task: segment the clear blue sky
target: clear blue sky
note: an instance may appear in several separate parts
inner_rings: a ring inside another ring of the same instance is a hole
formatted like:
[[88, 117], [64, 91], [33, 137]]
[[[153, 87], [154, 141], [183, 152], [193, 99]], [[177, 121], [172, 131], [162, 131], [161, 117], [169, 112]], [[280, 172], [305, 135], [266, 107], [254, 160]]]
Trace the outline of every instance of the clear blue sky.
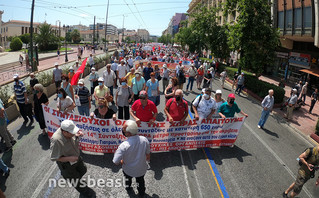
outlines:
[[[124, 27], [127, 29], [147, 29], [151, 35], [161, 35], [162, 31], [166, 29], [171, 18], [176, 13], [186, 13], [189, 4], [191, 0], [127, 0], [110, 0], [108, 23], [117, 26], [118, 28], [122, 28], [123, 18], [123, 13], [125, 16]], [[44, 22], [45, 20], [49, 23], [55, 25], [57, 20], [60, 20], [62, 25], [75, 25], [80, 23], [84, 25], [94, 24], [93, 23], [94, 14], [97, 17], [96, 22], [105, 23], [107, 0], [43, 0], [35, 0], [34, 22]], [[29, 21], [31, 14], [31, 4], [32, 0], [0, 0], [0, 10], [5, 10], [2, 19], [5, 23], [10, 20], [20, 20]]]

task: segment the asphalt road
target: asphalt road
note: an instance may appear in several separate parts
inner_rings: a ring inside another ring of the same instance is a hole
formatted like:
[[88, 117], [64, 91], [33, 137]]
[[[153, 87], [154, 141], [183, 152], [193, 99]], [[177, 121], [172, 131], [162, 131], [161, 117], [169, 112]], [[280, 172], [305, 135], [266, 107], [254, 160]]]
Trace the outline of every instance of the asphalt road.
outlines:
[[[244, 198], [253, 197], [281, 197], [282, 192], [293, 182], [298, 170], [298, 164], [296, 159], [303, 150], [311, 145], [306, 139], [297, 132], [287, 126], [286, 121], [275, 116], [270, 116], [264, 130], [258, 129], [257, 125], [261, 111], [260, 103], [249, 98], [236, 96], [236, 101], [241, 109], [249, 115], [242, 128], [234, 147], [208, 148], [206, 155], [204, 149], [187, 150], [157, 153], [151, 155], [150, 171], [148, 170], [145, 177], [146, 183], [146, 192], [149, 197], [199, 197], [240, 197]], [[23, 119], [20, 118], [13, 122], [8, 127], [18, 142], [10, 152], [3, 154], [3, 160], [11, 169], [11, 175], [6, 179], [0, 178], [1, 188], [9, 198], [44, 197], [79, 197], [79, 193], [73, 188], [49, 187], [49, 179], [56, 178], [61, 178], [56, 164], [50, 161], [49, 138], [41, 136], [41, 131], [37, 123], [26, 127], [22, 126]], [[82, 154], [83, 158], [88, 168], [87, 174], [83, 177], [98, 179], [117, 179], [123, 176], [120, 166], [116, 166], [112, 162], [113, 154], [95, 155]], [[94, 187], [97, 197], [130, 197], [123, 187], [113, 187], [109, 184], [103, 187]], [[318, 197], [319, 189], [315, 187], [315, 180], [311, 179], [305, 186], [299, 197]], [[195, 93], [185, 94], [185, 99], [191, 102], [200, 91], [195, 89]], [[159, 107], [159, 112], [163, 112], [164, 102], [164, 96], [161, 96], [161, 103]], [[228, 84], [223, 92], [224, 99], [230, 92]], [[56, 103], [51, 96], [50, 101], [50, 107], [56, 107]], [[215, 80], [213, 89], [220, 88], [219, 81]], [[210, 155], [213, 161], [212, 165], [207, 159]], [[218, 174], [225, 188], [218, 181]], [[157, 118], [162, 120], [166, 117], [162, 115]], [[213, 171], [215, 164], [217, 170]], [[104, 70], [99, 70], [100, 75]], [[86, 85], [89, 85], [86, 78]], [[136, 195], [129, 195], [135, 198]]]

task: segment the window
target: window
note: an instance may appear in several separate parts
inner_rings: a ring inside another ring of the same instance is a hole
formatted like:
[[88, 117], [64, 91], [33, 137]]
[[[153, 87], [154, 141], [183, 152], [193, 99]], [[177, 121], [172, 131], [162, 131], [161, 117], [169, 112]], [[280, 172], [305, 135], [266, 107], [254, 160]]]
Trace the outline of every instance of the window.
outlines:
[[6, 27], [6, 32], [8, 32], [8, 27]]
[[292, 10], [286, 10], [286, 22], [285, 26], [287, 29], [291, 29], [292, 27]]
[[21, 27], [21, 33], [23, 36], [24, 32], [24, 27]]
[[302, 20], [301, 12], [301, 8], [297, 8], [295, 9], [294, 10], [294, 28], [301, 28]]
[[280, 29], [284, 29], [284, 13], [285, 12], [281, 11], [279, 12], [278, 13], [278, 26]]
[[312, 26], [312, 8], [310, 7], [304, 7], [303, 17], [304, 19], [303, 24], [305, 28], [313, 27]]

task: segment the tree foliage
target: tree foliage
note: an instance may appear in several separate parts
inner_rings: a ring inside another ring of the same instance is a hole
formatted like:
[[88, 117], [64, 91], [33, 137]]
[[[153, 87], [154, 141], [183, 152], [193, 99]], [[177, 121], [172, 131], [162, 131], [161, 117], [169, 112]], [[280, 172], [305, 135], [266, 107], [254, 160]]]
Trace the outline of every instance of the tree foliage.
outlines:
[[19, 37], [23, 43], [28, 44], [30, 43], [30, 34], [28, 33], [24, 34], [19, 36]]
[[36, 36], [35, 41], [38, 45], [40, 50], [42, 51], [49, 50], [54, 50], [58, 48], [59, 40], [59, 38], [55, 36], [55, 34], [50, 24], [44, 23], [39, 26], [39, 34]]
[[22, 46], [23, 44], [20, 38], [18, 37], [14, 37], [11, 42], [10, 45], [10, 49], [13, 51], [17, 51], [22, 49]]
[[166, 45], [171, 44], [175, 43], [174, 42], [172, 35], [168, 34], [167, 35], [163, 35], [157, 40], [161, 43], [164, 43]]
[[79, 43], [81, 40], [80, 34], [79, 30], [75, 29], [71, 32], [71, 35], [70, 35], [73, 42], [74, 43]]
[[255, 73], [260, 74], [266, 65], [270, 65], [274, 62], [275, 50], [279, 43], [279, 34], [277, 29], [272, 26], [271, 11], [271, 5], [269, 1], [259, 0], [227, 0], [225, 6], [225, 15], [236, 10], [239, 14], [235, 24], [229, 28], [229, 42], [232, 50], [240, 51], [241, 57], [239, 61], [240, 66]]

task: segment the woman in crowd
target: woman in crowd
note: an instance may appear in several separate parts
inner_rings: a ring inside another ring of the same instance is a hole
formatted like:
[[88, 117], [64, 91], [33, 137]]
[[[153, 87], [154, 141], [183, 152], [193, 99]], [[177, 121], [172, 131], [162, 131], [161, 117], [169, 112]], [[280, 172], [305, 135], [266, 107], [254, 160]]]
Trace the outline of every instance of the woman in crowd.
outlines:
[[57, 105], [57, 109], [58, 111], [72, 113], [75, 107], [74, 101], [73, 101], [71, 97], [69, 97], [63, 88], [59, 88], [61, 89], [58, 89], [58, 94]]
[[36, 119], [38, 122], [42, 130], [42, 134], [45, 135], [47, 134], [46, 130], [46, 126], [43, 112], [42, 105], [42, 104], [47, 105], [49, 104], [49, 101], [45, 93], [43, 93], [44, 88], [43, 85], [39, 84], [35, 84], [33, 88], [35, 92], [33, 100], [34, 104], [34, 112]]
[[96, 101], [98, 101], [98, 105], [97, 109], [96, 109], [90, 114], [91, 118], [95, 118], [106, 119], [113, 119], [115, 122], [116, 118], [116, 114], [113, 110], [109, 108], [107, 100], [105, 98], [101, 98]]
[[184, 65], [183, 67], [182, 65], [177, 74], [179, 86], [180, 87], [178, 88], [183, 90], [183, 86], [186, 81], [185, 73], [184, 69]]
[[143, 64], [141, 61], [138, 65], [137, 70], [140, 74], [141, 75], [143, 76], [143, 71], [144, 69]]
[[78, 111], [80, 115], [82, 115], [89, 116], [90, 112], [91, 104], [91, 95], [89, 91], [84, 85], [84, 79], [80, 79], [78, 82], [78, 86], [75, 90], [75, 99], [79, 101], [80, 103], [81, 104], [76, 104], [78, 107]]
[[134, 94], [134, 100], [138, 100], [139, 98], [139, 93], [141, 90], [145, 90], [146, 85], [144, 77], [143, 77], [139, 71], [136, 71], [135, 74], [135, 78], [132, 79], [132, 87], [131, 87]]
[[201, 85], [203, 80], [204, 74], [204, 70], [202, 66], [201, 65], [197, 71], [197, 80], [196, 81], [197, 85], [197, 89], [201, 89]]
[[129, 105], [133, 100], [134, 95], [133, 94], [132, 89], [127, 85], [127, 81], [125, 77], [124, 77], [120, 79], [121, 84], [117, 90], [116, 95], [115, 102], [118, 107], [118, 119], [123, 119], [123, 111], [124, 113], [124, 118], [125, 120], [129, 120], [130, 116], [129, 111]]
[[171, 98], [175, 97], [175, 92], [178, 88], [178, 79], [175, 77], [174, 76], [171, 80], [171, 84], [168, 85], [164, 92], [166, 100], [165, 105], [167, 101]]
[[104, 85], [104, 81], [103, 77], [99, 77], [98, 82], [98, 86], [95, 87], [94, 91], [94, 95], [96, 106], [98, 105], [98, 100], [99, 98], [103, 98], [107, 99], [110, 94], [110, 91], [108, 87]]
[[218, 89], [218, 91], [217, 89], [215, 95], [214, 99], [216, 103], [216, 108], [215, 112], [213, 116], [213, 118], [220, 118], [218, 111], [220, 107], [225, 101], [226, 100], [222, 99], [222, 91]]
[[146, 89], [149, 99], [150, 100], [157, 106], [158, 106], [160, 101], [159, 102], [159, 97], [158, 97], [160, 94], [159, 87], [159, 83], [157, 79], [155, 77], [155, 72], [152, 72], [150, 75], [151, 79], [148, 80], [146, 84]]
[[63, 74], [61, 78], [62, 79], [61, 88], [65, 89], [64, 90], [70, 98], [74, 101], [74, 95], [73, 88], [70, 83], [69, 80], [68, 76], [67, 76]]
[[160, 70], [158, 64], [155, 64], [154, 69], [155, 74], [155, 78], [159, 81], [161, 77], [160, 74]]

